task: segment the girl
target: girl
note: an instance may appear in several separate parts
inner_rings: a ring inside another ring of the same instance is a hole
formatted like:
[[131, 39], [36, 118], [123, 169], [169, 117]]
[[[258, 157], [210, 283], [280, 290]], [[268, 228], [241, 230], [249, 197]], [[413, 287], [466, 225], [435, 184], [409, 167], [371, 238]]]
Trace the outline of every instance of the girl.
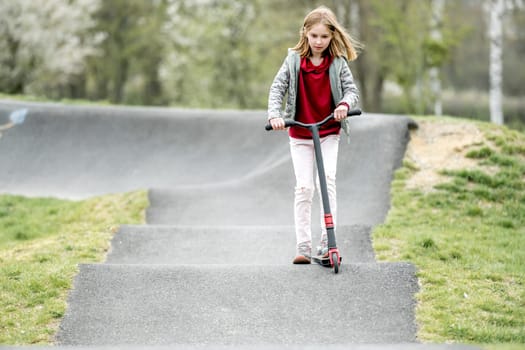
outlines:
[[[285, 118], [291, 118], [306, 123], [314, 123], [320, 121], [333, 112], [335, 118], [319, 131], [324, 162], [330, 205], [335, 225], [336, 215], [336, 175], [339, 135], [341, 127], [348, 134], [347, 111], [358, 104], [358, 91], [349, 68], [347, 61], [357, 59], [357, 42], [352, 39], [338, 22], [332, 11], [323, 6], [312, 11], [305, 17], [303, 26], [300, 31], [300, 39], [296, 46], [291, 49], [274, 79], [269, 92], [268, 115], [269, 122], [274, 130], [285, 130]], [[297, 252], [293, 264], [309, 264], [311, 260], [312, 243], [311, 224], [311, 210], [314, 191], [314, 151], [312, 138], [309, 130], [292, 126], [289, 130], [290, 149], [296, 180], [294, 206], [294, 215], [297, 244]], [[327, 238], [324, 220], [321, 220], [321, 241], [316, 254], [327, 254]], [[281, 109], [285, 94], [288, 94], [283, 116]], [[316, 182], [319, 189], [319, 178]]]

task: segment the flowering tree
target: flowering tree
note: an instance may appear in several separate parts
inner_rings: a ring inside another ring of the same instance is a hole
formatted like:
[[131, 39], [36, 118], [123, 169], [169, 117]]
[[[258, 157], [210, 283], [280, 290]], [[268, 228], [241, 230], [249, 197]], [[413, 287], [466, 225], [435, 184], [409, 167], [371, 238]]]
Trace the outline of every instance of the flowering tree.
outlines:
[[41, 92], [51, 84], [55, 86], [65, 84], [71, 76], [79, 73], [83, 70], [85, 57], [95, 53], [96, 36], [89, 37], [85, 35], [90, 27], [94, 26], [91, 16], [99, 5], [99, 0], [51, 0], [41, 1], [21, 0], [17, 1], [5, 0], [0, 0], [0, 90], [10, 93], [22, 93]]

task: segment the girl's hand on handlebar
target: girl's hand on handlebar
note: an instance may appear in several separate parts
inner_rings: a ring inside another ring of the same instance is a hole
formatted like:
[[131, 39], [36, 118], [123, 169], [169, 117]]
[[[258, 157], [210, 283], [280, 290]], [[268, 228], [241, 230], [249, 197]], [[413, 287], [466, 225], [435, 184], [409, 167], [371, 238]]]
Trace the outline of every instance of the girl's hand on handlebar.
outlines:
[[272, 126], [273, 130], [285, 130], [285, 122], [283, 118], [279, 117], [275, 118], [273, 118], [269, 120], [270, 125]]
[[335, 120], [339, 122], [347, 118], [348, 108], [348, 106], [344, 104], [340, 104], [334, 111], [334, 120]]

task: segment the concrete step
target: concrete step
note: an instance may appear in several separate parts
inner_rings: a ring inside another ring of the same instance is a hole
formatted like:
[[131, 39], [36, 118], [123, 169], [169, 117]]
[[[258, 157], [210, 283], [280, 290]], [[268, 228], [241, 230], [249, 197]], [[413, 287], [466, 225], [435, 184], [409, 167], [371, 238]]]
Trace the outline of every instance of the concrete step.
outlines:
[[[224, 264], [247, 265], [290, 265], [295, 255], [295, 235], [293, 226], [163, 226], [147, 225], [145, 226], [122, 226], [112, 240], [111, 249], [106, 262], [120, 264]], [[337, 242], [344, 264], [356, 262], [375, 262], [374, 253], [370, 238], [371, 227], [357, 226], [340, 226], [337, 230]], [[319, 234], [313, 240], [315, 248], [320, 238]]]
[[206, 225], [293, 225], [293, 184], [292, 180], [293, 174], [289, 174], [287, 183], [288, 191], [283, 190], [285, 183], [274, 189], [271, 185], [263, 185], [255, 186], [251, 183], [234, 186], [208, 186], [181, 188], [174, 190], [152, 189], [148, 192], [150, 205], [147, 209], [146, 220], [149, 224]]
[[258, 266], [236, 265], [120, 265], [114, 264], [82, 265], [69, 298], [69, 306], [56, 339], [60, 345], [201, 345], [312, 345], [360, 343], [414, 343], [416, 331], [413, 295], [418, 289], [414, 266], [405, 263], [375, 264], [344, 264], [339, 274], [334, 274], [332, 270], [315, 265]]

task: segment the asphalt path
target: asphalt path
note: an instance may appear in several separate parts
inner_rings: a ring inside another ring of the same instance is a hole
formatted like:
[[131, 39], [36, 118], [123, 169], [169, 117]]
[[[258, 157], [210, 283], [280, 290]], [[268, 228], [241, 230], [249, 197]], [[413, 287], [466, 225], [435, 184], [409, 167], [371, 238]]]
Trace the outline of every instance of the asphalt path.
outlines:
[[[138, 347], [278, 349], [284, 348], [371, 349], [464, 349], [459, 345], [418, 344], [414, 296], [418, 289], [415, 267], [408, 263], [379, 263], [375, 261], [370, 234], [374, 226], [383, 222], [390, 206], [390, 185], [395, 169], [400, 166], [414, 121], [406, 117], [371, 114], [351, 118], [350, 143], [342, 136], [338, 167], [338, 220], [337, 235], [343, 261], [339, 275], [317, 265], [297, 266], [290, 264], [294, 254], [293, 211], [293, 174], [286, 132], [266, 132], [264, 111], [220, 111], [133, 107], [99, 107], [0, 101], [0, 126], [9, 122], [9, 114], [25, 107], [28, 111], [24, 122], [2, 131], [0, 139], [0, 193], [80, 199], [108, 193], [148, 189], [150, 202], [145, 226], [122, 226], [111, 242], [111, 249], [104, 264], [82, 264], [68, 299], [68, 307], [56, 338], [56, 345], [66, 348], [76, 346], [99, 348]], [[319, 236], [318, 223], [314, 231], [314, 240]]]
[[[246, 225], [293, 224], [289, 204], [293, 195], [293, 173], [285, 132], [265, 132], [265, 113], [260, 111], [217, 111], [152, 108], [64, 106], [59, 104], [20, 103], [0, 100], [0, 125], [8, 121], [8, 114], [20, 108], [28, 108], [26, 121], [4, 132], [0, 140], [0, 193], [12, 193], [30, 196], [50, 196], [75, 199], [80, 199], [102, 194], [151, 188], [152, 205], [148, 211], [148, 222], [164, 224], [185, 224], [202, 223]], [[340, 223], [373, 225], [383, 222], [389, 207], [390, 182], [393, 170], [400, 165], [409, 136], [407, 127], [414, 123], [406, 117], [367, 114], [351, 118], [352, 130], [349, 144], [342, 136], [338, 170], [338, 200], [341, 208]], [[190, 206], [201, 206], [202, 212], [191, 210]]]

